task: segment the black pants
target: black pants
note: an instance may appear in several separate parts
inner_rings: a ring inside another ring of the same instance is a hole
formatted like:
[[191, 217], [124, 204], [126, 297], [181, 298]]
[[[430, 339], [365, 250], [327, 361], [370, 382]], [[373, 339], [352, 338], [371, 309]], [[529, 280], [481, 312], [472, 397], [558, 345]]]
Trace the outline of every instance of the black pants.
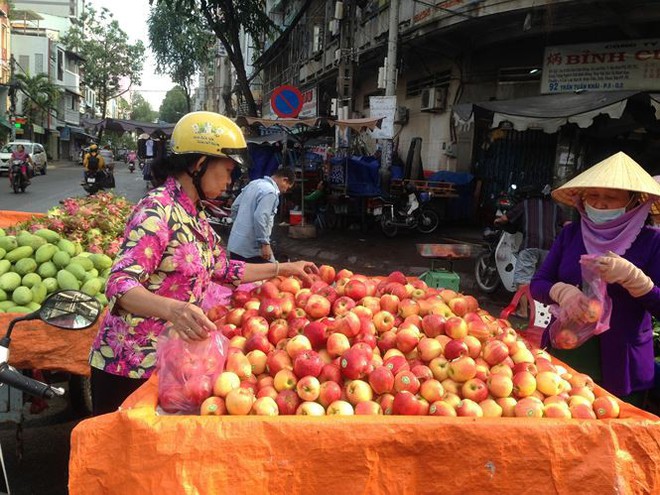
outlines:
[[261, 264], [266, 263], [270, 263], [270, 261], [265, 259], [260, 256], [250, 257], [248, 258], [244, 257], [232, 252], [230, 252], [230, 259], [234, 260], [243, 261], [249, 263], [257, 263]]
[[128, 396], [147, 381], [143, 379], [135, 379], [111, 374], [93, 367], [91, 369], [91, 385], [93, 408], [93, 415], [96, 416], [108, 413], [115, 412]]

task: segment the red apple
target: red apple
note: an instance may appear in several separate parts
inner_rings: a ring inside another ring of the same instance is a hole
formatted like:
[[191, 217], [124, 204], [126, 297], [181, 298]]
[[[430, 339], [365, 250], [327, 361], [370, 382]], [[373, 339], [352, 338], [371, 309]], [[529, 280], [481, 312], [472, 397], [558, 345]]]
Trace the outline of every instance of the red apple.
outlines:
[[[324, 365], [322, 360], [318, 353], [312, 350], [305, 350], [297, 354], [293, 360], [293, 370], [296, 376], [301, 378], [307, 376], [318, 377]], [[306, 400], [315, 400], [313, 399], [303, 399]]]
[[390, 369], [395, 376], [399, 371], [410, 370], [409, 364], [404, 356], [398, 355], [393, 355], [395, 356], [388, 357], [384, 359], [383, 365]]
[[528, 371], [522, 371], [514, 374], [512, 379], [514, 396], [519, 399], [530, 396], [535, 391], [537, 386], [535, 377]]
[[417, 328], [413, 326], [401, 329], [403, 328], [399, 327], [399, 330], [396, 334], [396, 340], [397, 348], [403, 352], [403, 353], [407, 353], [411, 351], [416, 348], [419, 342], [421, 334]]
[[320, 389], [321, 385], [319, 381], [315, 376], [307, 375], [302, 378], [297, 382], [296, 386], [296, 390], [299, 397], [304, 401], [315, 401], [319, 397], [320, 393]]
[[448, 377], [457, 382], [464, 382], [475, 377], [477, 371], [476, 368], [476, 364], [474, 360], [468, 356], [461, 356], [449, 362], [447, 373], [448, 373]]
[[488, 389], [485, 383], [481, 380], [477, 378], [472, 378], [463, 383], [461, 390], [463, 398], [472, 400], [478, 403], [483, 401], [488, 398]]
[[334, 267], [327, 265], [321, 265], [319, 268], [319, 275], [323, 281], [327, 284], [332, 284], [335, 280], [336, 272]]
[[466, 323], [464, 319], [458, 316], [454, 316], [447, 319], [445, 323], [445, 334], [454, 339], [460, 339], [465, 337], [468, 333], [468, 328]]
[[484, 344], [482, 354], [483, 359], [491, 366], [493, 366], [503, 362], [509, 354], [509, 350], [505, 343], [499, 340], [491, 339]]
[[291, 389], [287, 389], [279, 392], [275, 400], [278, 407], [279, 413], [281, 415], [294, 415], [301, 401], [296, 391]]
[[201, 405], [200, 410], [200, 415], [204, 416], [209, 415], [218, 416], [227, 414], [227, 410], [226, 405], [224, 399], [216, 396], [211, 396], [204, 400]]
[[392, 392], [394, 385], [394, 375], [388, 367], [384, 366], [378, 366], [369, 374], [368, 381], [374, 391], [378, 395]]
[[448, 304], [451, 310], [456, 316], [461, 317], [465, 315], [468, 311], [468, 303], [466, 299], [462, 296], [457, 296], [448, 301], [447, 305]]
[[311, 318], [318, 319], [329, 315], [331, 311], [331, 304], [329, 300], [322, 295], [318, 294], [312, 294], [307, 300], [304, 309], [305, 311]]
[[468, 417], [483, 417], [483, 411], [479, 405], [479, 404], [470, 399], [462, 399], [456, 407], [456, 412], [459, 417], [463, 416]]
[[439, 400], [432, 403], [429, 408], [429, 415], [434, 416], [441, 416], [456, 417], [457, 415], [456, 411], [453, 405], [443, 400]]
[[448, 341], [444, 348], [443, 354], [446, 359], [452, 360], [464, 355], [469, 355], [469, 350], [467, 345], [463, 339], [454, 339]]
[[230, 391], [225, 398], [225, 404], [228, 412], [232, 415], [245, 415], [249, 414], [256, 399], [252, 391], [246, 388], [238, 388]]
[[419, 379], [409, 370], [403, 370], [395, 374], [394, 383], [394, 390], [397, 392], [407, 391], [415, 395], [419, 390], [421, 385]]
[[349, 340], [347, 336], [341, 333], [333, 333], [328, 336], [327, 343], [327, 351], [331, 357], [336, 357], [341, 356], [350, 348], [350, 344]]
[[388, 312], [393, 315], [398, 314], [399, 305], [401, 300], [395, 295], [389, 294], [385, 294], [380, 297], [380, 305], [381, 309]]
[[407, 391], [402, 391], [395, 394], [392, 405], [392, 415], [419, 415], [420, 411], [420, 406], [419, 401], [415, 395]]
[[351, 347], [342, 354], [340, 362], [340, 370], [343, 377], [353, 380], [363, 378], [369, 369], [370, 363], [370, 356], [361, 349], [355, 347]]
[[598, 419], [605, 419], [618, 418], [620, 414], [620, 407], [618, 402], [612, 397], [607, 395], [603, 395], [595, 399], [593, 403], [593, 409]]
[[520, 399], [514, 407], [514, 413], [516, 417], [532, 417], [539, 418], [543, 417], [544, 405], [541, 401], [535, 398], [531, 397], [525, 397]]
[[332, 332], [337, 332], [345, 335], [350, 338], [354, 337], [360, 332], [361, 324], [359, 317], [354, 313], [349, 311], [337, 317], [333, 323], [331, 329]]
[[382, 415], [383, 411], [380, 404], [371, 400], [370, 401], [360, 402], [355, 406], [355, 415]]
[[337, 382], [333, 381], [327, 381], [320, 384], [319, 394], [318, 401], [323, 407], [327, 409], [330, 404], [340, 399], [342, 395], [342, 388]]

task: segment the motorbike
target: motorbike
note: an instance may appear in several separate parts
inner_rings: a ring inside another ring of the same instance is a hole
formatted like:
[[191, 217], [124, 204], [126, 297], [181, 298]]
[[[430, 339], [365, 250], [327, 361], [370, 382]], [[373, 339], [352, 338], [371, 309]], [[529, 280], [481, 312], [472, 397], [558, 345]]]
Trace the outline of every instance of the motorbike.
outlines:
[[389, 201], [383, 198], [382, 211], [380, 217], [380, 224], [383, 234], [387, 237], [395, 237], [401, 228], [412, 230], [417, 229], [420, 233], [429, 234], [436, 230], [440, 222], [439, 215], [428, 204], [431, 198], [430, 193], [423, 192], [421, 193], [413, 186], [407, 188], [405, 196], [393, 201]]
[[129, 161], [128, 168], [130, 173], [134, 173], [135, 169], [135, 166], [133, 161], [131, 161], [130, 163]]
[[[483, 231], [484, 249], [478, 256], [475, 265], [475, 277], [477, 285], [483, 293], [493, 293], [502, 285], [508, 292], [516, 292], [517, 288], [513, 281], [517, 255], [523, 240], [523, 234], [514, 227], [506, 224], [495, 228], [488, 227]], [[517, 202], [517, 186], [513, 183], [507, 192], [499, 195], [496, 204], [496, 218], [506, 214]]]
[[218, 235], [222, 237], [224, 236], [228, 237], [230, 231], [233, 223], [233, 220], [231, 216], [231, 208], [227, 204], [227, 198], [221, 198], [213, 200], [205, 200], [204, 205], [205, 209], [208, 213], [208, 220], [211, 226]]
[[96, 193], [100, 190], [110, 189], [110, 188], [114, 187], [114, 177], [113, 172], [107, 169], [94, 171], [85, 171], [84, 178], [82, 185], [86, 192], [91, 195]]
[[[11, 320], [4, 336], [0, 341], [0, 385], [6, 384], [34, 397], [41, 399], [48, 399], [65, 395], [65, 389], [57, 386], [39, 381], [24, 374], [9, 364], [11, 336], [15, 326], [18, 322], [40, 320], [50, 325], [65, 330], [82, 330], [94, 325], [101, 312], [101, 305], [95, 298], [76, 290], [63, 290], [50, 295], [42, 304], [41, 308], [34, 312], [21, 315]], [[7, 474], [2, 456], [0, 454], [0, 462], [3, 472], [0, 481], [0, 493], [10, 493]]]
[[13, 160], [11, 164], [9, 175], [10, 183], [14, 193], [25, 192], [28, 185], [28, 164], [21, 160]]

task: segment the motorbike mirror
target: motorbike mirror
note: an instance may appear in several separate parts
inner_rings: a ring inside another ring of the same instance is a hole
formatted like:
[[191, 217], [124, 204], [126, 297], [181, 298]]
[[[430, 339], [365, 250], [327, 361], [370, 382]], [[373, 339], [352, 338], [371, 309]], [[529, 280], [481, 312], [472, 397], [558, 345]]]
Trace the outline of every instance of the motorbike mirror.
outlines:
[[72, 290], [64, 290], [53, 294], [44, 301], [39, 311], [39, 318], [49, 324], [63, 329], [76, 330], [81, 330], [89, 327], [95, 323], [99, 316], [101, 311], [101, 304], [97, 299], [86, 294], [80, 291]]

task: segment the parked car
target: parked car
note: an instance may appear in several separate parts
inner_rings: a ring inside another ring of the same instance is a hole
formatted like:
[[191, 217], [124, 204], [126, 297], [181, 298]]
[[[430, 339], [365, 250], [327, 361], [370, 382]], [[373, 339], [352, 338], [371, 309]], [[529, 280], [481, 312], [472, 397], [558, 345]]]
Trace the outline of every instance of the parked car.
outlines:
[[17, 150], [18, 145], [23, 145], [26, 151], [30, 156], [34, 164], [35, 172], [45, 176], [47, 169], [47, 155], [43, 145], [25, 140], [16, 140], [5, 145], [0, 151], [0, 173], [8, 173], [11, 155], [13, 151]]

